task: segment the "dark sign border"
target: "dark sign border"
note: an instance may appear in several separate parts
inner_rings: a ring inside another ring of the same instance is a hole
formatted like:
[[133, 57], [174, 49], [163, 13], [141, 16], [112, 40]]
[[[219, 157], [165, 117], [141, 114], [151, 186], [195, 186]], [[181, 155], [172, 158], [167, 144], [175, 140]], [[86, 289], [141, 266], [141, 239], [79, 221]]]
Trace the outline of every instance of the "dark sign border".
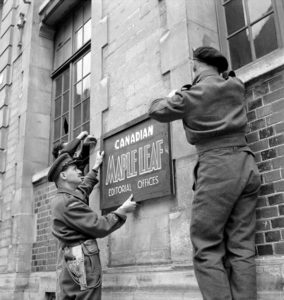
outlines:
[[[151, 199], [159, 198], [163, 196], [169, 196], [174, 194], [174, 189], [173, 162], [172, 155], [170, 123], [168, 123], [167, 126], [168, 143], [169, 155], [169, 170], [170, 172], [169, 177], [170, 187], [169, 192], [170, 193], [166, 194], [161, 191], [152, 194], [151, 198], [141, 200], [141, 202], [144, 201]], [[113, 136], [125, 130], [140, 124], [141, 123], [151, 118], [149, 116], [148, 114], [145, 114], [141, 116], [124, 124], [104, 134], [102, 134], [102, 140], [101, 151], [105, 150], [104, 149], [105, 140], [108, 138]], [[109, 206], [104, 208], [103, 193], [104, 186], [103, 182], [101, 182], [100, 187], [100, 209], [104, 212], [106, 212], [118, 206], [118, 205]], [[101, 167], [101, 177], [100, 175], [101, 180], [104, 178], [103, 167]]]

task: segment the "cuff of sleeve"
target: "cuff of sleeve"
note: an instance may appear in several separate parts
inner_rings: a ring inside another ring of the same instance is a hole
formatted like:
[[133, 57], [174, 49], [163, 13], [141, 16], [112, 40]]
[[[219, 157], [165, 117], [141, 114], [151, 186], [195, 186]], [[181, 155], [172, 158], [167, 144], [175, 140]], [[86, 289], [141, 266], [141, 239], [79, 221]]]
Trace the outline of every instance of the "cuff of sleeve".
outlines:
[[113, 212], [113, 213], [119, 217], [123, 220], [125, 221], [127, 218], [126, 214], [122, 209], [118, 208], [117, 210]]
[[92, 169], [92, 170], [95, 174], [97, 177], [98, 173], [98, 170]]

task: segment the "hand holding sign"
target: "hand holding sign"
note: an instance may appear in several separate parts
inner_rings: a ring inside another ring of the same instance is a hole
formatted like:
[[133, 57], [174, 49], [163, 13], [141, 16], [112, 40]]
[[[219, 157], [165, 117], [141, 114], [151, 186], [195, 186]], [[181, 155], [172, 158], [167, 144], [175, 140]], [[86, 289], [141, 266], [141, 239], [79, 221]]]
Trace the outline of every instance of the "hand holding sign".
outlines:
[[92, 169], [95, 171], [99, 171], [98, 170], [103, 161], [104, 153], [104, 151], [101, 151], [103, 152], [98, 151], [96, 156], [96, 160], [94, 165]]

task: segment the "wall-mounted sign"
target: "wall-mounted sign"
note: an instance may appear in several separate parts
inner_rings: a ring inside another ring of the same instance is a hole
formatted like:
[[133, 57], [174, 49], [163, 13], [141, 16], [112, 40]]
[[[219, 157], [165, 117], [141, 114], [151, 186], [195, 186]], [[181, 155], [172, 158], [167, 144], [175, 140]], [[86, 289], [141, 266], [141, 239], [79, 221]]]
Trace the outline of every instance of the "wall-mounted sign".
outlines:
[[133, 193], [135, 201], [142, 201], [158, 197], [162, 197], [173, 193], [170, 140], [169, 130], [169, 123], [161, 123], [148, 118], [142, 117], [137, 120], [129, 123], [107, 134], [103, 138], [103, 148], [105, 155], [101, 179], [101, 209], [105, 209], [117, 206], [124, 202], [129, 195]]

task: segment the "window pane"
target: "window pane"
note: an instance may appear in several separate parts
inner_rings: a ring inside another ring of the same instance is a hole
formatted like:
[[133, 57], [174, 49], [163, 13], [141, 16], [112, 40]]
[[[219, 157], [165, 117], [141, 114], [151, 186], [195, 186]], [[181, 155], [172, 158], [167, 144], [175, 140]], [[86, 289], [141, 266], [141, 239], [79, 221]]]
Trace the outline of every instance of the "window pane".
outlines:
[[74, 123], [74, 128], [75, 128], [81, 124], [82, 123], [81, 120], [81, 104], [80, 104], [74, 108], [74, 120], [73, 125]]
[[84, 44], [91, 39], [91, 18], [84, 26]]
[[248, 32], [249, 31], [245, 30], [236, 35], [229, 39], [229, 44], [231, 59], [232, 67], [233, 69], [237, 69], [246, 64], [252, 61], [252, 58], [250, 46], [248, 38]]
[[91, 68], [91, 64], [90, 60], [91, 56], [90, 51], [88, 54], [84, 56], [83, 61], [83, 76], [85, 76], [90, 73]]
[[61, 140], [63, 142], [68, 142], [68, 135], [66, 135], [62, 137]]
[[55, 97], [59, 97], [57, 96], [61, 95], [62, 91], [62, 78], [60, 75], [59, 77], [55, 79]]
[[89, 121], [90, 115], [90, 104], [89, 99], [88, 99], [84, 101], [83, 104], [83, 122]]
[[81, 80], [82, 76], [82, 59], [81, 59], [75, 63], [75, 82], [77, 82], [77, 81]]
[[78, 129], [73, 130], [73, 136], [75, 137], [79, 135], [82, 130], [81, 131], [81, 126], [77, 128]]
[[81, 27], [75, 34], [75, 49], [77, 50], [82, 47], [83, 43], [83, 30]]
[[60, 136], [60, 126], [61, 120], [60, 118], [56, 120], [55, 119], [54, 126], [54, 140], [57, 140]]
[[270, 11], [272, 10], [272, 5], [271, 0], [246, 0], [248, 1], [248, 5], [250, 20], [250, 22], [253, 22], [261, 17], [265, 15]]
[[229, 35], [240, 29], [245, 26], [245, 16], [244, 11], [243, 4], [242, 0], [233, 0], [228, 3], [224, 5], [225, 9], [226, 20], [227, 26], [228, 35]]
[[64, 77], [63, 76], [64, 80], [64, 91], [68, 90], [69, 88], [69, 69], [65, 71], [63, 75]]
[[75, 105], [81, 101], [82, 95], [82, 81], [79, 82], [79, 83], [75, 85], [74, 101], [74, 105]]
[[63, 119], [62, 122], [63, 120], [62, 124], [63, 122], [62, 134], [68, 134], [69, 130], [69, 118], [68, 114], [65, 114], [62, 119]]
[[63, 96], [63, 113], [64, 113], [68, 112], [69, 108], [69, 92], [66, 92]]
[[80, 8], [75, 10], [74, 17], [74, 30], [77, 31], [81, 26], [82, 28], [83, 22], [83, 9], [81, 6]]
[[85, 99], [90, 97], [90, 76], [87, 76], [83, 81], [83, 99]]
[[88, 122], [89, 123], [85, 123], [83, 126], [82, 131], [86, 131], [90, 132], [90, 123]]
[[91, 1], [89, 1], [85, 3], [84, 8], [84, 22], [85, 22], [91, 18]]
[[61, 115], [61, 96], [59, 99], [58, 97], [55, 101], [55, 118], [56, 118]]
[[252, 26], [252, 32], [254, 43], [256, 55], [256, 59], [257, 58], [264, 56], [264, 55], [269, 53], [278, 48], [278, 46], [275, 26], [274, 19], [274, 15], [270, 15], [259, 22]]

